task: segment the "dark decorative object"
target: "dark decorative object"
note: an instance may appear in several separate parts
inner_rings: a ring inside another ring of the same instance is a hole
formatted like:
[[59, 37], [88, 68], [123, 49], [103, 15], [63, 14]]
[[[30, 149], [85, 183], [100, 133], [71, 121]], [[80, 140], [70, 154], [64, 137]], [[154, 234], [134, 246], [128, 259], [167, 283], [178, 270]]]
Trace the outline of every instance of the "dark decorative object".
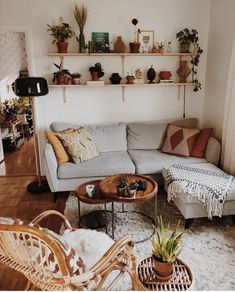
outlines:
[[155, 83], [153, 82], [156, 76], [156, 73], [154, 69], [153, 70], [153, 65], [150, 66], [152, 67], [148, 69], [147, 73], [147, 77], [149, 81], [150, 84]]
[[[47, 94], [48, 92], [48, 86], [47, 82], [44, 78], [36, 77], [30, 77], [26, 78], [19, 78], [15, 80], [14, 87], [14, 91], [17, 96], [25, 96], [32, 97], [33, 118], [33, 122], [35, 129], [37, 129], [36, 124], [36, 116], [35, 118], [36, 113], [34, 110], [34, 98], [37, 96], [43, 96]], [[36, 132], [35, 139], [35, 143], [36, 163], [37, 175], [38, 181], [33, 182], [28, 185], [27, 187], [27, 191], [30, 192], [35, 193], [39, 193], [47, 191], [49, 191], [49, 187], [47, 181], [42, 181], [40, 167], [39, 148], [37, 134]]]
[[177, 73], [180, 78], [179, 82], [181, 83], [185, 83], [187, 82], [187, 78], [191, 72], [190, 68], [188, 66], [187, 61], [183, 60], [180, 61], [180, 66], [178, 70], [177, 69]]
[[126, 48], [126, 47], [123, 41], [121, 36], [118, 36], [116, 42], [114, 44], [114, 49], [115, 53], [124, 53]]
[[120, 84], [121, 79], [122, 79], [118, 73], [113, 73], [110, 78], [111, 83], [114, 84]]
[[159, 76], [161, 81], [162, 80], [169, 80], [171, 76], [172, 76], [171, 71], [160, 71]]
[[127, 84], [134, 84], [134, 80], [135, 80], [134, 76], [130, 75], [128, 75], [126, 76]]
[[135, 183], [137, 187], [137, 191], [146, 191], [147, 189], [147, 184], [146, 180], [138, 180], [136, 181], [135, 182]]
[[203, 52], [203, 51], [200, 47], [198, 42], [199, 40], [198, 35], [198, 31], [195, 29], [188, 30], [190, 29], [186, 28], [176, 34], [176, 38], [179, 40], [180, 44], [180, 52], [187, 53], [191, 52], [190, 51], [190, 44], [194, 45], [193, 46], [193, 50], [194, 56], [192, 57], [191, 64], [193, 65], [192, 70], [194, 86], [194, 90], [195, 92], [201, 89], [201, 83], [198, 81], [197, 76], [197, 68], [199, 64], [200, 56]]
[[94, 81], [98, 81], [99, 79], [100, 78], [104, 76], [104, 73], [102, 67], [100, 63], [96, 63], [95, 65], [90, 67], [89, 70], [90, 74], [91, 72], [92, 80]]

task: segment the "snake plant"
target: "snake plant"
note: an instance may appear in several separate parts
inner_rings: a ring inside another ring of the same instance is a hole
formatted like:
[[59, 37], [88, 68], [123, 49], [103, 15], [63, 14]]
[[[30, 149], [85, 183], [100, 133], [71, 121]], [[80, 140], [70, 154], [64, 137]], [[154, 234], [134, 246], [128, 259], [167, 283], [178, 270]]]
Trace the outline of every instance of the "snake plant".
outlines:
[[152, 238], [149, 240], [151, 240], [153, 253], [157, 260], [161, 262], [174, 262], [179, 255], [182, 249], [182, 244], [181, 240], [183, 233], [177, 233], [180, 224], [179, 220], [177, 224], [173, 231], [170, 230], [170, 224], [169, 222], [166, 229], [164, 226], [162, 216], [159, 216], [157, 219], [158, 224], [156, 228], [154, 225], [154, 234]]

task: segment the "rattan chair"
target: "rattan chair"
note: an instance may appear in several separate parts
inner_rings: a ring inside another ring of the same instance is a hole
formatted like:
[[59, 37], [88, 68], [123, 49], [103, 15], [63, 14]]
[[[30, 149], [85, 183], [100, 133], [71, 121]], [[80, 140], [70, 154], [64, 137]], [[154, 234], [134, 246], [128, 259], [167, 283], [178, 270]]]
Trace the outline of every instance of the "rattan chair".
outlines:
[[[118, 269], [114, 278], [106, 289], [110, 291], [126, 272], [130, 276], [133, 290], [145, 290], [138, 278], [136, 274], [136, 265], [135, 258], [133, 254], [133, 242], [126, 237], [116, 241], [97, 263], [89, 270], [77, 275], [70, 275], [66, 258], [60, 245], [55, 241], [51, 240], [51, 237], [41, 228], [35, 227], [41, 220], [50, 215], [56, 215], [61, 217], [64, 221], [66, 228], [72, 230], [71, 226], [65, 216], [56, 211], [49, 210], [39, 215], [29, 224], [24, 223], [11, 225], [7, 224], [0, 224], [0, 263], [4, 264], [13, 269], [23, 274], [28, 280], [26, 290], [40, 289], [45, 290], [99, 290], [103, 289], [106, 280], [110, 273]], [[57, 259], [58, 267], [56, 273], [52, 272], [49, 261], [45, 257], [46, 250], [50, 252], [50, 258]], [[31, 255], [37, 251], [37, 257]], [[60, 278], [57, 274], [61, 274]]]

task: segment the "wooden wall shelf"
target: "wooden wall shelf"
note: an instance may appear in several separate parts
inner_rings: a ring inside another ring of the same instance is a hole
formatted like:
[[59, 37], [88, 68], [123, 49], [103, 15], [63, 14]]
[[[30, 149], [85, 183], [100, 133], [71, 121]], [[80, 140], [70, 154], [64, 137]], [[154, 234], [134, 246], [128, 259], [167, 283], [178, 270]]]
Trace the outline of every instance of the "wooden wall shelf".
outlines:
[[78, 57], [81, 56], [87, 57], [102, 56], [106, 57], [107, 56], [112, 56], [110, 57], [118, 56], [122, 57], [129, 56], [136, 56], [140, 57], [149, 56], [147, 57], [156, 56], [177, 57], [181, 57], [185, 56], [185, 57], [189, 56], [192, 57], [196, 55], [192, 53], [180, 53], [176, 52], [168, 53], [74, 53], [71, 52], [67, 53], [59, 53], [49, 52], [48, 55], [49, 56], [65, 57], [70, 56], [70, 57], [74, 56]]

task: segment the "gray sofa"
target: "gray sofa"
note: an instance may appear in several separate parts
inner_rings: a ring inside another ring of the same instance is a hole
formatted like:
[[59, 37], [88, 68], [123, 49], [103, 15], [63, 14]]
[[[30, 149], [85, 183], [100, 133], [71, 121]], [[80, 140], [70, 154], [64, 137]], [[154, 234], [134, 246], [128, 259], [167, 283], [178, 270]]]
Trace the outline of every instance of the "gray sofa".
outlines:
[[[189, 127], [197, 127], [197, 119], [185, 119], [176, 121], [140, 122], [109, 124], [107, 125], [90, 125], [93, 139], [100, 152], [99, 156], [93, 159], [77, 164], [70, 162], [65, 163], [62, 165], [58, 165], [52, 146], [46, 143], [45, 152], [45, 157], [46, 175], [50, 188], [53, 193], [64, 191], [68, 191], [75, 190], [78, 185], [92, 179], [101, 179], [107, 176], [119, 173], [135, 173], [149, 175], [161, 173], [162, 169], [175, 163], [192, 164], [198, 164], [210, 162], [216, 165], [218, 162], [220, 154], [220, 143], [214, 138], [210, 138], [206, 149], [205, 158], [198, 158], [192, 157], [186, 158], [165, 154], [160, 151], [165, 132], [168, 122], [172, 122], [174, 125]], [[60, 131], [70, 127], [77, 128], [81, 125], [67, 123], [55, 122], [51, 124], [51, 131]]]

